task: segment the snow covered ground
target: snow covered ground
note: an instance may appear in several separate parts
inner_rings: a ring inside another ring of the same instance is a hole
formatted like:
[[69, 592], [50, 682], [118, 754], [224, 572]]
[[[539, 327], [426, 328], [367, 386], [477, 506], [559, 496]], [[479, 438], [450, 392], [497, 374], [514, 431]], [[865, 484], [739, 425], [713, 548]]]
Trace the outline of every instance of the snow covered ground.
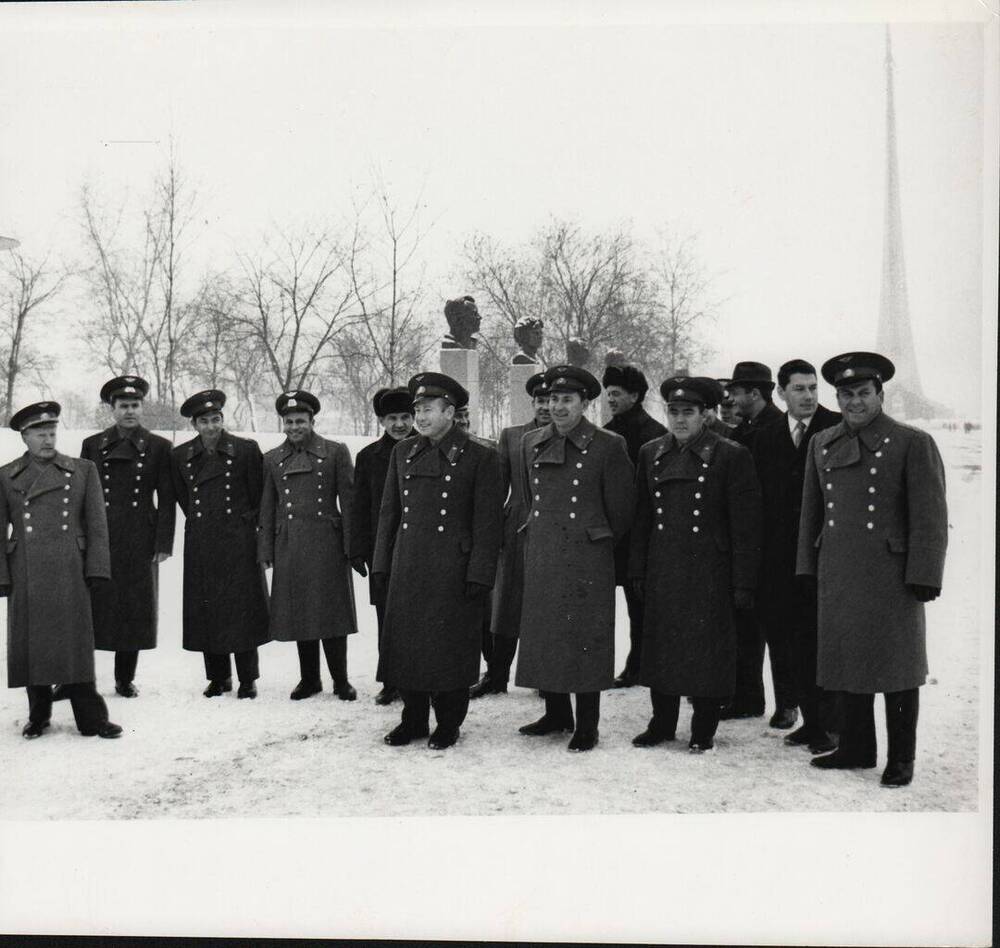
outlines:
[[[911, 788], [886, 792], [878, 784], [885, 753], [884, 721], [878, 700], [880, 767], [871, 771], [824, 773], [808, 766], [809, 753], [782, 745], [784, 733], [768, 728], [766, 719], [721, 723], [715, 754], [694, 757], [686, 749], [689, 708], [683, 707], [678, 742], [647, 751], [631, 747], [631, 738], [644, 728], [649, 715], [648, 692], [637, 687], [603, 695], [600, 741], [594, 753], [568, 754], [565, 737], [525, 738], [516, 729], [539, 715], [540, 700], [524, 688], [473, 702], [458, 745], [436, 753], [421, 742], [395, 750], [381, 738], [398, 720], [400, 705], [377, 707], [375, 614], [367, 604], [367, 581], [355, 576], [361, 633], [350, 638], [349, 663], [358, 701], [342, 703], [329, 691], [301, 703], [287, 697], [298, 678], [296, 650], [289, 642], [263, 646], [258, 700], [205, 699], [202, 656], [181, 650], [180, 614], [182, 519], [174, 557], [161, 567], [161, 624], [159, 648], [141, 654], [136, 682], [142, 694], [132, 701], [114, 695], [111, 653], [97, 652], [98, 686], [125, 735], [116, 742], [78, 736], [68, 704], [55, 704], [52, 727], [44, 738], [27, 743], [19, 736], [28, 711], [23, 690], [0, 689], [0, 818], [33, 820], [236, 817], [670, 813], [754, 811], [970, 811], [978, 803], [980, 698], [981, 669], [990, 644], [993, 615], [981, 615], [982, 584], [992, 582], [992, 564], [981, 562], [981, 531], [993, 528], [982, 516], [981, 434], [934, 430], [948, 467], [950, 542], [944, 595], [927, 609], [931, 678], [922, 693], [916, 776]], [[619, 592], [616, 665], [621, 666], [627, 647], [627, 615]], [[5, 431], [0, 436], [0, 455], [5, 460], [21, 452], [20, 438]], [[74, 454], [86, 432], [62, 431], [59, 449]], [[258, 436], [265, 449], [278, 442], [279, 435]], [[367, 439], [346, 438], [353, 452]], [[5, 657], [0, 660], [0, 676], [6, 681]]]

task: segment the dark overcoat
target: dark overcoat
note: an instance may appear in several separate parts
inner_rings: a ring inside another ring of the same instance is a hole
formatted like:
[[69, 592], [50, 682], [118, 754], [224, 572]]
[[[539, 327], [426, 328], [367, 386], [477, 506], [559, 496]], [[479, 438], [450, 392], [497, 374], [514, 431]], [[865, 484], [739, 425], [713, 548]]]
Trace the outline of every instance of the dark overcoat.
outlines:
[[941, 588], [948, 530], [944, 465], [931, 435], [899, 422], [883, 413], [855, 434], [842, 422], [816, 435], [810, 444], [800, 524], [797, 573], [818, 576], [818, 652], [817, 683], [825, 689], [867, 694], [905, 690], [923, 685], [927, 672], [924, 607], [906, 584]]
[[245, 652], [269, 640], [267, 591], [263, 567], [257, 562], [257, 525], [263, 478], [262, 454], [256, 442], [222, 432], [215, 452], [206, 452], [200, 435], [173, 449], [172, 466], [176, 498], [185, 516], [183, 608], [183, 647], [187, 650], [215, 653]]
[[613, 686], [615, 601], [614, 545], [628, 531], [634, 511], [634, 469], [621, 436], [596, 427], [584, 417], [566, 436], [559, 435], [552, 423], [522, 437], [520, 473], [530, 508], [524, 524], [525, 540], [524, 590], [516, 684], [559, 693], [599, 691]]
[[[380, 508], [392, 450], [397, 442], [386, 432], [378, 439], [360, 450], [355, 458], [354, 496], [349, 519], [350, 558], [362, 557], [368, 569], [372, 568]], [[370, 589], [370, 603], [376, 604], [374, 591]]]
[[782, 421], [786, 415], [773, 403], [769, 400], [754, 419], [742, 419], [729, 436], [733, 440], [749, 448], [760, 431]]
[[0, 559], [0, 586], [9, 587], [7, 630], [8, 687], [95, 681], [94, 639], [87, 579], [109, 580], [111, 571], [107, 524], [97, 468], [89, 461], [57, 454], [49, 464], [31, 464], [28, 453], [0, 468], [0, 520], [6, 545], [6, 555]]
[[795, 581], [795, 562], [799, 546], [799, 522], [802, 512], [802, 487], [810, 443], [815, 436], [840, 421], [840, 413], [819, 405], [797, 448], [788, 425], [788, 412], [784, 413], [782, 422], [762, 429], [754, 439], [751, 449], [764, 507], [764, 529], [759, 583], [757, 587], [757, 598], [760, 614], [768, 623], [792, 628], [801, 612], [802, 595]]
[[116, 425], [83, 440], [81, 457], [94, 462], [100, 473], [110, 540], [112, 579], [110, 583], [100, 583], [92, 591], [92, 607], [96, 649], [129, 651], [155, 648], [157, 642], [158, 564], [153, 561], [157, 553], [172, 554], [176, 514], [170, 462], [171, 442], [140, 427], [124, 436]]
[[299, 451], [288, 440], [264, 455], [264, 486], [260, 510], [259, 560], [273, 565], [270, 608], [270, 634], [275, 641], [302, 641], [345, 636], [357, 631], [351, 567], [348, 560], [354, 472], [347, 446], [339, 442], [328, 440], [313, 432]]
[[[605, 429], [615, 432], [625, 438], [628, 456], [633, 465], [637, 465], [640, 450], [644, 444], [667, 433], [667, 428], [647, 413], [641, 403], [637, 403], [626, 411], [613, 417], [604, 425]], [[628, 569], [630, 550], [630, 535], [627, 533], [615, 546], [615, 576], [617, 585], [626, 585], [628, 578]]]
[[754, 590], [760, 561], [761, 523], [760, 491], [749, 450], [706, 429], [682, 450], [671, 434], [643, 446], [637, 476], [637, 515], [633, 529], [629, 572], [632, 577], [644, 580], [645, 616], [639, 682], [659, 692], [696, 697], [728, 697], [736, 684], [736, 631], [734, 623], [734, 589]]
[[422, 435], [401, 440], [393, 449], [380, 512], [373, 571], [390, 576], [379, 666], [379, 680], [409, 691], [447, 691], [469, 686], [478, 680], [481, 639], [487, 599], [466, 597], [467, 581], [490, 587], [494, 584], [501, 533], [501, 502], [496, 451], [472, 440], [455, 425], [436, 446]]
[[527, 508], [523, 495], [523, 477], [519, 476], [521, 441], [523, 435], [541, 426], [534, 419], [527, 423], [506, 428], [501, 431], [498, 449], [500, 469], [500, 492], [504, 499], [503, 512], [502, 547], [493, 599], [491, 630], [497, 636], [517, 639], [519, 634], [523, 593], [524, 548], [524, 533], [519, 531], [525, 520]]

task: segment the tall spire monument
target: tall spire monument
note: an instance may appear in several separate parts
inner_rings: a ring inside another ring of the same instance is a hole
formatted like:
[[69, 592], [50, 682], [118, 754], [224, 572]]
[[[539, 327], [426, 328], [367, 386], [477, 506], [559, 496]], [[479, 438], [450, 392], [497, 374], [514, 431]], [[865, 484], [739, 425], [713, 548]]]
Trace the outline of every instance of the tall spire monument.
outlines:
[[877, 339], [877, 349], [892, 359], [896, 367], [896, 376], [886, 394], [886, 410], [891, 414], [904, 418], [927, 417], [932, 407], [923, 394], [918, 371], [910, 322], [903, 245], [894, 100], [893, 65], [890, 30], [887, 24], [885, 32], [886, 52], [886, 187], [880, 312]]

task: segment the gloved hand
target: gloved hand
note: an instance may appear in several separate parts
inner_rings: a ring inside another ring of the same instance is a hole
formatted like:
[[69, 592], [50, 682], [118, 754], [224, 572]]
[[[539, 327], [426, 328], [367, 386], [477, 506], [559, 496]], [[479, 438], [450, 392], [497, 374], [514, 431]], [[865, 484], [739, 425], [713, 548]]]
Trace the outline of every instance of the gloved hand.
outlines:
[[350, 563], [353, 570], [363, 577], [367, 576], [367, 569], [364, 557], [360, 556], [351, 558]]
[[926, 603], [938, 598], [941, 592], [941, 588], [924, 585], [916, 584], [908, 584], [908, 588], [912, 591], [917, 600], [922, 603]]
[[473, 601], [486, 598], [490, 594], [491, 587], [477, 582], [466, 582], [465, 593], [466, 599]]
[[9, 596], [11, 589], [11, 585], [5, 584], [0, 586], [0, 598]]
[[754, 591], [747, 589], [735, 589], [733, 595], [735, 607], [738, 611], [745, 612], [753, 610], [754, 606]]
[[389, 574], [384, 572], [372, 572], [370, 580], [371, 591], [376, 600], [384, 601], [387, 595], [389, 579]]
[[638, 578], [634, 578], [630, 580], [631, 588], [634, 596], [640, 601], [644, 601], [645, 592], [644, 588], [645, 584], [644, 579]]

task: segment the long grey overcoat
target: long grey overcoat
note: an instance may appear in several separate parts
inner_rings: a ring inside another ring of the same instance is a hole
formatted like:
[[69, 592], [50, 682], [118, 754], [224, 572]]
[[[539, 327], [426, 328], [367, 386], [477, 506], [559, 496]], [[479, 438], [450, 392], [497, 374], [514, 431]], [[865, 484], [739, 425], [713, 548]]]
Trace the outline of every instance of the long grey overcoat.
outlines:
[[87, 578], [109, 580], [111, 571], [107, 526], [98, 471], [91, 462], [58, 454], [48, 464], [32, 465], [28, 453], [0, 468], [0, 523], [6, 543], [6, 555], [0, 558], [0, 586], [9, 586], [7, 654], [9, 687], [95, 681], [94, 640]]
[[373, 571], [390, 575], [378, 679], [409, 691], [445, 691], [475, 684], [479, 673], [481, 636], [488, 603], [485, 598], [466, 598], [467, 581], [491, 588], [494, 584], [501, 533], [497, 451], [472, 440], [455, 425], [436, 446], [422, 435], [401, 440], [393, 449], [379, 517]]
[[348, 559], [354, 470], [346, 445], [326, 439], [314, 432], [299, 452], [288, 440], [264, 455], [264, 485], [260, 510], [259, 561], [273, 563], [270, 611], [270, 634], [275, 641], [302, 641], [345, 636], [358, 631], [351, 571]]
[[923, 685], [927, 672], [924, 607], [906, 584], [941, 587], [948, 530], [943, 463], [933, 438], [927, 433], [896, 421], [884, 413], [853, 435], [844, 422], [816, 434], [811, 443], [804, 486], [796, 573], [818, 576], [818, 654], [817, 683], [825, 689], [867, 694], [905, 690]]
[[519, 635], [523, 592], [524, 550], [524, 534], [518, 530], [524, 523], [527, 509], [523, 495], [523, 478], [520, 473], [522, 435], [541, 426], [533, 420], [527, 423], [502, 429], [498, 447], [500, 470], [500, 491], [504, 500], [503, 513], [502, 546], [493, 601], [491, 631], [498, 636], [517, 639]]
[[733, 600], [734, 589], [753, 590], [757, 585], [761, 548], [761, 494], [750, 452], [745, 448], [706, 429], [682, 451], [671, 433], [641, 447], [637, 475], [637, 514], [631, 533], [629, 577], [644, 579], [645, 611], [639, 683], [657, 691], [675, 695], [725, 698], [732, 694], [736, 681], [736, 636]]
[[257, 521], [263, 481], [261, 452], [256, 442], [234, 436], [224, 430], [214, 453], [205, 452], [200, 435], [176, 447], [172, 453], [175, 494], [185, 517], [183, 601], [183, 649], [213, 653], [232, 653], [248, 651], [269, 640], [267, 590], [263, 568], [257, 561]]
[[628, 531], [634, 512], [634, 468], [627, 455], [624, 437], [597, 428], [585, 417], [565, 436], [559, 435], [552, 423], [526, 434], [521, 441], [520, 477], [530, 506], [523, 527], [526, 536], [523, 597], [516, 685], [552, 692], [592, 692], [612, 687], [614, 674], [615, 578], [614, 545]]
[[169, 441], [140, 427], [124, 438], [115, 425], [84, 440], [80, 457], [94, 462], [100, 475], [108, 526], [111, 552], [112, 582], [98, 584], [92, 591], [95, 648], [106, 650], [138, 650], [155, 648], [157, 642], [158, 566], [153, 560], [157, 553], [172, 553], [175, 528], [176, 510], [172, 481], [170, 455], [172, 447]]

